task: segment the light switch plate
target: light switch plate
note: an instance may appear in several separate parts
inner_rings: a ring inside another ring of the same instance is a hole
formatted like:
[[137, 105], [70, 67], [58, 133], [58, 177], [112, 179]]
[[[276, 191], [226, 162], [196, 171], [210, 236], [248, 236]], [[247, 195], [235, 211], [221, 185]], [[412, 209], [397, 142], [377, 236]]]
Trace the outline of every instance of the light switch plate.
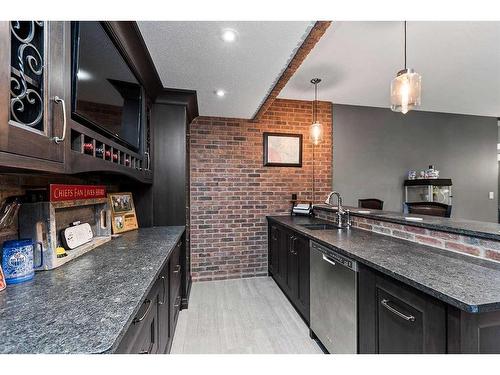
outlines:
[[494, 199], [494, 192], [489, 192], [489, 199], [492, 200]]

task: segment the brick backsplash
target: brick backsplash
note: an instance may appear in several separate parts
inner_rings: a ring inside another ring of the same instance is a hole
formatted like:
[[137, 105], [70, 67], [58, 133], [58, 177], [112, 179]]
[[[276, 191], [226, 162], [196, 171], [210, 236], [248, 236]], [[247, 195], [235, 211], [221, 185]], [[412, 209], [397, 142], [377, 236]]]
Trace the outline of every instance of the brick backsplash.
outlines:
[[[267, 230], [266, 215], [289, 214], [291, 194], [297, 192], [299, 200], [310, 201], [312, 185], [312, 146], [309, 134], [309, 128], [312, 122], [312, 102], [306, 101], [276, 99], [258, 122], [250, 120], [229, 118], [199, 117], [192, 122], [190, 133], [191, 193], [191, 261], [193, 280], [210, 280], [247, 277], [267, 275]], [[302, 167], [263, 167], [263, 132], [303, 134], [303, 154]], [[315, 147], [315, 200], [320, 201], [331, 191], [332, 145], [332, 105], [328, 102], [320, 102], [318, 115], [325, 133], [322, 144]]]
[[[351, 216], [353, 227], [414, 242], [464, 254], [470, 255], [489, 260], [500, 261], [500, 241], [488, 240], [482, 239], [475, 237], [456, 234], [407, 225], [398, 224], [366, 218]], [[332, 212], [326, 211], [319, 209], [315, 209], [315, 214], [317, 218], [333, 221], [334, 217]]]

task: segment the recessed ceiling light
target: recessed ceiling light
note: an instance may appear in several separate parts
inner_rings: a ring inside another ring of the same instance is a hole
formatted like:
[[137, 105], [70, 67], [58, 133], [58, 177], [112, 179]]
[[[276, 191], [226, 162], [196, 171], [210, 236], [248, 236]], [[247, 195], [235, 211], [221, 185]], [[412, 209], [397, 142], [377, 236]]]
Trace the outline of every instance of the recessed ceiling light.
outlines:
[[234, 30], [230, 29], [224, 29], [222, 33], [222, 39], [226, 42], [234, 42], [236, 39], [237, 34], [236, 33]]
[[215, 91], [215, 94], [219, 97], [224, 97], [226, 93], [225, 92], [224, 90], [220, 89], [219, 89]]

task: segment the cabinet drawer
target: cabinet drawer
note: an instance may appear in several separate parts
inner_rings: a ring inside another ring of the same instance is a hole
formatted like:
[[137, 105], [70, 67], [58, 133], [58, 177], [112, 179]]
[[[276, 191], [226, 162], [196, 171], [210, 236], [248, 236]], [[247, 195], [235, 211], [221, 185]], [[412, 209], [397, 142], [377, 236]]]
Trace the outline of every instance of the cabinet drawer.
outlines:
[[156, 283], [152, 290], [143, 302], [139, 311], [134, 318], [124, 337], [123, 337], [117, 350], [117, 353], [140, 354], [152, 354], [157, 352], [158, 348], [158, 313], [157, 309], [158, 295], [158, 284]]
[[180, 258], [180, 253], [182, 242], [179, 242], [174, 249], [170, 258], [170, 286], [171, 302], [174, 303], [178, 293], [178, 289], [180, 288], [181, 278], [181, 274], [182, 272]]
[[169, 279], [169, 264], [167, 263], [159, 275], [158, 304], [158, 340], [159, 344], [158, 353], [164, 353], [168, 352], [172, 337], [170, 329], [170, 302]]
[[361, 353], [390, 353], [407, 354], [430, 353], [446, 353], [446, 308], [445, 304], [407, 285], [365, 267], [360, 267], [359, 276], [359, 349]]

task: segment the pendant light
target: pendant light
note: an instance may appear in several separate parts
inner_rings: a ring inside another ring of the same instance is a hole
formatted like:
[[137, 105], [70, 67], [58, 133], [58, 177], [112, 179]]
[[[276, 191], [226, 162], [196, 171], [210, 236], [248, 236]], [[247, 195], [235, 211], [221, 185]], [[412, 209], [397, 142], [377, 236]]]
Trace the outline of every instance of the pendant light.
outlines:
[[317, 97], [317, 85], [321, 82], [321, 78], [314, 78], [310, 81], [314, 86], [314, 91], [313, 114], [313, 122], [310, 128], [310, 134], [313, 145], [318, 145], [322, 140], [323, 133], [321, 124], [318, 119], [317, 112], [318, 108]]
[[407, 68], [407, 22], [404, 20], [404, 69], [399, 71], [391, 83], [391, 110], [395, 112], [401, 112], [405, 114], [416, 107], [420, 106], [421, 102], [421, 76], [412, 69]]
[[310, 133], [312, 145], [312, 184], [311, 205], [314, 205], [315, 199], [315, 146], [319, 145], [322, 141], [323, 133], [322, 126], [318, 119], [318, 114], [317, 85], [321, 82], [321, 78], [314, 78], [310, 81], [314, 86], [314, 90], [313, 113], [313, 119], [312, 124], [310, 127]]

